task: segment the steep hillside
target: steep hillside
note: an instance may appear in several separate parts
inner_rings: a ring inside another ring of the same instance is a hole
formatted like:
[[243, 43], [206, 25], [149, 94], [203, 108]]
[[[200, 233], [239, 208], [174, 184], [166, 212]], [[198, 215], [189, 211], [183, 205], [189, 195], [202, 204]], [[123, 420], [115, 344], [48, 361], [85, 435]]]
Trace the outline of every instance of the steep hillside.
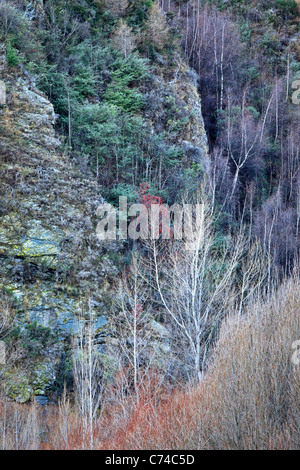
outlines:
[[[130, 256], [130, 246], [125, 247], [119, 243], [100, 243], [96, 237], [96, 209], [105, 200], [117, 202], [117, 196], [125, 194], [133, 201], [138, 201], [138, 186], [146, 180], [158, 194], [163, 194], [170, 201], [176, 200], [187, 187], [191, 188], [209, 166], [207, 143], [201, 109], [201, 102], [197, 89], [197, 76], [187, 65], [178, 49], [170, 56], [156, 54], [150, 65], [151, 72], [145, 83], [136, 79], [128, 90], [126, 84], [136, 72], [132, 67], [144, 67], [142, 56], [133, 55], [125, 59], [113, 49], [108, 73], [116, 77], [119, 70], [124, 70], [118, 93], [110, 88], [110, 95], [104, 95], [101, 86], [90, 93], [85, 93], [90, 79], [81, 71], [67, 78], [62, 71], [52, 75], [51, 68], [44, 70], [41, 64], [21, 60], [29, 53], [22, 42], [18, 51], [18, 39], [8, 39], [1, 44], [0, 61], [0, 78], [6, 86], [6, 105], [0, 105], [1, 142], [0, 199], [1, 216], [0, 229], [0, 285], [3, 297], [9, 304], [14, 318], [13, 331], [7, 340], [8, 351], [22, 347], [22, 353], [9, 368], [6, 378], [9, 396], [20, 402], [28, 401], [32, 395], [42, 396], [61, 391], [64, 383], [70, 381], [72, 371], [68, 362], [71, 334], [78, 331], [80, 318], [87, 318], [92, 312], [97, 318], [97, 332], [100, 344], [108, 333], [114, 295], [113, 287], [120, 272]], [[33, 28], [35, 36], [35, 21], [43, 21], [45, 13], [39, 3], [30, 15], [21, 16], [13, 2], [5, 2], [8, 13], [20, 26]], [[159, 339], [165, 335], [164, 329], [154, 322], [154, 336]], [[136, 103], [142, 95], [143, 106], [136, 110], [131, 99], [132, 85]], [[80, 39], [77, 49], [79, 69], [83, 60], [79, 53], [82, 46]], [[70, 89], [64, 88], [63, 78], [74, 81]], [[100, 80], [101, 73], [94, 70], [95, 80]], [[113, 47], [107, 38], [105, 47]], [[105, 83], [106, 93], [112, 82]]]
[[[99, 317], [98, 327], [105, 323], [106, 303], [105, 293], [112, 278], [118, 271], [105, 253], [105, 249], [95, 236], [96, 210], [101, 200], [98, 187], [93, 177], [83, 178], [61, 149], [61, 142], [56, 138], [54, 129], [55, 115], [53, 107], [45, 95], [38, 90], [30, 79], [15, 69], [8, 69], [3, 50], [1, 51], [0, 76], [5, 83], [7, 92], [7, 103], [0, 108], [1, 144], [1, 170], [0, 174], [1, 188], [0, 258], [1, 290], [10, 295], [20, 328], [19, 335], [23, 334], [27, 326], [36, 322], [43, 327], [50, 327], [57, 337], [56, 343], [42, 349], [39, 345], [33, 353], [36, 364], [32, 364], [29, 357], [25, 359], [31, 375], [35, 376], [35, 366], [48, 365], [53, 369], [61, 351], [61, 347], [57, 342], [59, 338], [64, 338], [72, 329], [77, 316], [84, 316], [88, 308], [95, 308]], [[43, 395], [45, 385], [35, 380], [24, 391], [13, 385], [13, 395], [20, 401], [30, 398], [31, 391]], [[50, 376], [52, 381], [55, 376], [54, 372]], [[37, 344], [40, 339], [37, 331]]]
[[300, 299], [300, 0], [0, 0], [0, 447], [4, 449], [90, 450], [167, 449], [166, 460], [152, 454], [152, 464], [182, 464], [185, 456], [170, 451], [188, 449], [190, 460], [195, 449], [299, 449]]

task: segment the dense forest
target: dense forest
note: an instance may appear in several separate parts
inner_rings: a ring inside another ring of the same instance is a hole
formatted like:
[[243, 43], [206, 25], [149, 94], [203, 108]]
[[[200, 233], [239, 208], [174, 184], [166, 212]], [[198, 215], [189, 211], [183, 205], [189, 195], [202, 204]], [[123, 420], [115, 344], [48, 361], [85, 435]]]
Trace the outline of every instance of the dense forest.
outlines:
[[[190, 450], [217, 449], [300, 449], [300, 281], [300, 2], [291, 0], [0, 0], [0, 449]], [[188, 224], [179, 237], [178, 225], [184, 215], [171, 215], [167, 229], [165, 216], [170, 207], [190, 211], [190, 226], [194, 228], [192, 246], [187, 242]], [[104, 221], [119, 223], [114, 237], [98, 234]], [[157, 228], [143, 214], [157, 210]], [[125, 198], [131, 209], [124, 214], [119, 203]], [[130, 235], [122, 237], [121, 225]]]

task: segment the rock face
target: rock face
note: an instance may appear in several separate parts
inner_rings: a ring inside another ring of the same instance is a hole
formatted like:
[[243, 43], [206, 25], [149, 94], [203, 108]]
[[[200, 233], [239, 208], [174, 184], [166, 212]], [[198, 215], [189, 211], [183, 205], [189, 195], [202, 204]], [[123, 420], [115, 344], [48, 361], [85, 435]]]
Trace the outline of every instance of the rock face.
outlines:
[[[45, 396], [56, 379], [58, 364], [63, 353], [63, 342], [78, 326], [79, 318], [92, 311], [96, 316], [98, 329], [102, 331], [111, 307], [110, 291], [122, 253], [121, 246], [116, 243], [100, 242], [96, 236], [96, 214], [99, 204], [103, 202], [99, 189], [92, 175], [83, 177], [64, 152], [62, 142], [56, 137], [54, 129], [55, 115], [52, 104], [35, 86], [32, 80], [20, 70], [10, 69], [7, 65], [0, 44], [0, 87], [0, 98], [6, 101], [0, 107], [0, 294], [5, 292], [13, 303], [17, 324], [22, 331], [34, 323], [49, 329], [57, 337], [57, 342], [46, 342], [41, 350], [34, 354], [34, 360], [28, 359], [27, 366], [22, 372], [15, 366], [7, 372], [7, 389], [11, 398], [23, 403], [35, 396]], [[168, 128], [170, 139], [184, 147], [186, 157], [205, 167], [209, 163], [207, 155], [207, 142], [201, 110], [201, 104], [196, 87], [196, 77], [180, 58], [172, 69], [162, 66], [157, 68], [153, 85], [147, 96], [148, 104], [145, 113], [150, 126], [160, 133], [160, 126]], [[169, 355], [169, 340], [163, 327], [153, 321], [153, 340], [158, 362], [162, 364]]]
[[[198, 75], [178, 56], [174, 62], [173, 66], [165, 64], [163, 60], [161, 64], [155, 67], [153, 83], [150, 90], [146, 96], [148, 103], [146, 117], [158, 133], [167, 130], [170, 142], [177, 145], [182, 145], [187, 161], [187, 166], [191, 166], [192, 161], [199, 164], [203, 167], [203, 170], [207, 170], [210, 164], [208, 156], [208, 143], [202, 113], [201, 100], [197, 88]], [[183, 167], [185, 163], [183, 160]]]
[[[106, 247], [98, 241], [95, 234], [96, 220], [96, 210], [101, 200], [99, 190], [93, 178], [84, 179], [71, 163], [62, 150], [62, 143], [56, 138], [54, 129], [55, 115], [52, 103], [20, 72], [7, 68], [4, 56], [0, 51], [0, 79], [6, 86], [6, 105], [0, 107], [0, 288], [13, 300], [17, 322], [21, 328], [33, 320], [45, 327], [50, 327], [62, 340], [76, 325], [78, 315], [83, 316], [87, 308], [94, 310], [98, 318], [99, 329], [104, 325], [107, 311], [107, 293], [112, 277], [118, 272], [108, 256], [118, 248], [112, 246]], [[55, 364], [58, 360], [60, 350], [57, 346], [53, 351], [43, 351], [44, 358], [29, 366], [29, 376], [11, 380], [15, 372], [9, 378], [12, 397], [19, 401], [27, 401], [32, 393], [42, 395], [55, 378]]]

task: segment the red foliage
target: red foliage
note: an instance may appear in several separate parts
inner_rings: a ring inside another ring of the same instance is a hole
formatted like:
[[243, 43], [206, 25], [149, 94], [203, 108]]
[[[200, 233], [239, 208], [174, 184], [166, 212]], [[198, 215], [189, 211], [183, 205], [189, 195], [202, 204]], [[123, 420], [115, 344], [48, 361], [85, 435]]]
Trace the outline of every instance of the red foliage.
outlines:
[[140, 203], [144, 205], [147, 208], [148, 212], [152, 205], [159, 205], [161, 213], [160, 212], [159, 233], [160, 237], [163, 233], [163, 229], [165, 229], [166, 233], [169, 233], [171, 238], [173, 237], [174, 233], [173, 229], [169, 226], [165, 226], [163, 223], [163, 216], [164, 212], [168, 217], [167, 218], [169, 221], [169, 216], [168, 209], [164, 205], [164, 201], [162, 197], [156, 196], [149, 194], [150, 188], [148, 183], [140, 183], [139, 193]]
[[152, 203], [153, 204], [158, 204], [159, 206], [163, 205], [163, 201], [162, 197], [154, 196], [150, 194], [149, 193], [150, 187], [148, 183], [141, 183], [140, 186], [139, 190], [140, 202], [146, 206], [147, 208], [151, 208]]

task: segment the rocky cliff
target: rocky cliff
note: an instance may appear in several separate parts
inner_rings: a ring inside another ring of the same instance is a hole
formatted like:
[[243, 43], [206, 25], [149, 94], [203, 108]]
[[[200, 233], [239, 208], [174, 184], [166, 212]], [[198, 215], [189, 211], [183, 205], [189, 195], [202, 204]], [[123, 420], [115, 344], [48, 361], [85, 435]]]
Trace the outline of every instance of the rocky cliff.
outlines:
[[[29, 325], [38, 325], [51, 331], [52, 341], [45, 342], [38, 353], [22, 360], [26, 362], [26, 372], [15, 364], [7, 373], [8, 392], [10, 396], [20, 402], [25, 402], [33, 395], [46, 395], [57, 379], [57, 368], [64, 349], [64, 342], [72, 331], [76, 331], [79, 319], [92, 310], [98, 318], [98, 328], [101, 333], [109, 315], [111, 290], [122, 256], [122, 248], [116, 243], [100, 243], [96, 237], [96, 209], [103, 200], [99, 188], [92, 174], [81, 175], [80, 170], [73, 165], [64, 149], [63, 142], [56, 137], [54, 128], [56, 116], [52, 105], [46, 96], [37, 89], [33, 80], [21, 69], [8, 67], [3, 48], [0, 55], [0, 80], [4, 82], [6, 90], [6, 102], [0, 106], [0, 214], [0, 287], [2, 294], [9, 298], [15, 315], [15, 323], [21, 332], [26, 332]], [[145, 113], [149, 124], [157, 133], [162, 122], [170, 126], [169, 133], [176, 141], [186, 149], [185, 157], [205, 166], [209, 164], [207, 153], [207, 143], [201, 111], [201, 103], [196, 87], [196, 77], [180, 58], [174, 67], [167, 69], [162, 65], [157, 67], [152, 85], [147, 95], [148, 103]], [[166, 332], [162, 326], [153, 321], [153, 335], [156, 339], [166, 337]], [[168, 347], [163, 347], [158, 354], [168, 354]], [[176, 129], [176, 115], [180, 123]], [[168, 115], [171, 111], [172, 119]]]
[[[0, 214], [0, 288], [12, 301], [17, 323], [22, 328], [29, 323], [36, 322], [44, 327], [50, 327], [61, 339], [72, 330], [78, 316], [84, 316], [87, 308], [97, 310], [99, 328], [104, 324], [106, 309], [106, 292], [113, 277], [117, 272], [105, 250], [95, 236], [95, 216], [97, 207], [101, 201], [99, 190], [93, 178], [83, 178], [64, 153], [62, 143], [56, 138], [54, 129], [55, 117], [53, 106], [28, 77], [15, 69], [8, 69], [3, 50], [0, 57], [0, 78], [6, 85], [6, 104], [0, 106]], [[11, 394], [20, 401], [26, 401], [32, 393], [43, 394], [55, 377], [55, 363], [58, 359], [59, 346], [52, 351], [43, 350], [44, 361], [39, 357], [37, 364], [29, 364], [29, 378], [21, 376], [21, 383], [19, 388], [14, 377]], [[49, 370], [42, 384], [34, 378], [39, 370]], [[114, 252], [114, 247], [110, 244], [109, 253]]]

